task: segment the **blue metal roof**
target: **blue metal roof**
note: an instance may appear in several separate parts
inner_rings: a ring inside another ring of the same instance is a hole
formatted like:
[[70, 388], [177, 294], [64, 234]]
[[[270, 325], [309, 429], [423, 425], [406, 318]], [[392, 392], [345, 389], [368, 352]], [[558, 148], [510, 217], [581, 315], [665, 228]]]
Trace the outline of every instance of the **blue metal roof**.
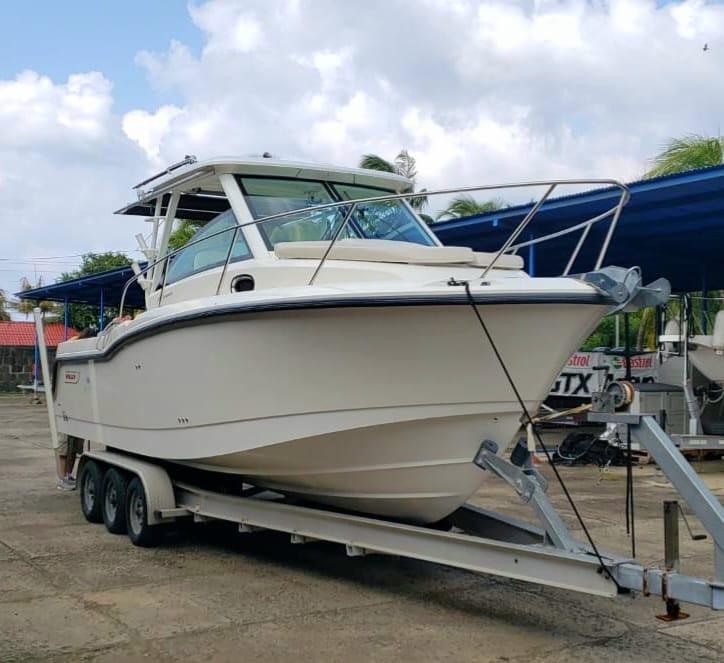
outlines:
[[[43, 300], [98, 305], [102, 303], [107, 306], [118, 306], [124, 285], [134, 274], [130, 266], [117, 268], [84, 276], [70, 280], [16, 293], [18, 298], [38, 301]], [[129, 288], [126, 297], [126, 305], [131, 308], [145, 308], [145, 300], [143, 291], [135, 281]]]
[[[646, 282], [662, 276], [670, 280], [675, 292], [686, 292], [724, 288], [724, 165], [630, 183], [631, 199], [625, 207], [604, 263], [625, 266], [641, 265]], [[444, 244], [468, 246], [481, 251], [496, 251], [533, 205], [526, 204], [479, 215], [437, 223], [432, 228]], [[603, 188], [553, 199], [543, 205], [520, 241], [530, 240], [572, 226], [609, 209], [618, 199], [619, 191], [614, 188]], [[540, 276], [561, 274], [580, 235], [576, 232], [520, 251], [529, 273]], [[592, 268], [609, 223], [605, 221], [594, 225], [572, 271], [585, 271]]]

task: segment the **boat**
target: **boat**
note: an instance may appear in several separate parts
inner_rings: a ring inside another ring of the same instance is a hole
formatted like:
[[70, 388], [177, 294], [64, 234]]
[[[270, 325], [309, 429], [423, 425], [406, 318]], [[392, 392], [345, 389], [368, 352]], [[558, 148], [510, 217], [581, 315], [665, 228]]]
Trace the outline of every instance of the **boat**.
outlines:
[[[664, 365], [684, 355], [694, 368], [709, 382], [719, 386], [724, 385], [724, 309], [720, 309], [724, 300], [718, 297], [707, 297], [688, 295], [671, 297], [677, 304], [674, 314], [667, 318], [668, 311], [664, 311], [665, 323], [664, 333], [659, 338], [661, 346], [660, 350]], [[702, 311], [700, 316], [692, 316], [692, 302], [699, 302]], [[706, 306], [716, 306], [715, 313], [709, 314], [706, 310]], [[682, 319], [681, 310], [686, 313]]]
[[[709, 380], [719, 385], [724, 385], [724, 311], [720, 310], [716, 313], [710, 333], [694, 334], [691, 338], [688, 345], [690, 362]], [[721, 300], [717, 301], [721, 306]]]
[[[134, 264], [134, 282], [144, 289], [147, 310], [131, 317], [126, 310], [96, 337], [63, 343], [58, 346], [54, 398], [58, 430], [116, 450], [204, 471], [231, 475], [246, 483], [311, 502], [354, 512], [430, 524], [450, 515], [484, 484], [487, 475], [472, 462], [483, 441], [493, 439], [501, 455], [517, 434], [523, 413], [506, 371], [529, 412], [535, 412], [566, 361], [611, 309], [627, 304], [643, 290], [637, 270], [600, 268], [574, 276], [540, 278], [527, 275], [515, 241], [553, 190], [567, 181], [535, 182], [547, 191], [496, 254], [442, 245], [412, 205], [412, 182], [396, 174], [260, 158], [221, 158], [198, 162], [193, 156], [136, 186], [137, 199], [117, 212], [149, 217], [151, 242], [138, 238], [149, 264]], [[623, 185], [606, 180], [621, 191], [611, 211], [572, 228], [581, 234], [577, 252], [594, 222], [612, 220], [598, 259], [600, 264], [628, 192]], [[186, 245], [173, 251], [168, 246], [176, 219], [196, 222], [200, 228]], [[522, 187], [528, 183], [443, 190], [426, 194]], [[481, 319], [496, 345], [494, 349], [481, 328]]]

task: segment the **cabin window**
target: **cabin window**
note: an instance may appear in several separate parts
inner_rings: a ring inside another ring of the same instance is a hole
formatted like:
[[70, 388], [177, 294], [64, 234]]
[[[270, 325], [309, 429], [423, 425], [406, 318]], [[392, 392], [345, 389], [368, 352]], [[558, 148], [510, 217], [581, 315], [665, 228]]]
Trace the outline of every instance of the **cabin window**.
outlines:
[[[225, 264], [234, 233], [232, 229], [216, 235], [224, 229], [230, 229], [238, 225], [232, 210], [228, 210], [210, 221], [196, 232], [191, 239], [188, 246], [170, 258], [166, 279], [166, 284], [171, 284], [194, 274]], [[251, 258], [252, 256], [241, 229], [236, 232], [236, 237], [229, 261], [234, 262]]]
[[[330, 192], [322, 182], [276, 178], [242, 177], [241, 181], [246, 200], [252, 214], [255, 219], [281, 213], [335, 202]], [[342, 218], [340, 210], [335, 208], [311, 213], [303, 213], [287, 216], [262, 223], [257, 226], [267, 246], [271, 250], [279, 242], [324, 240], [332, 237]]]
[[[431, 246], [436, 244], [424, 229], [420, 220], [401, 200], [393, 200], [376, 203], [365, 203], [358, 206], [352, 216], [352, 224], [361, 236], [370, 239], [381, 239], [401, 241]], [[332, 184], [334, 189], [340, 199], [349, 200], [379, 196], [394, 193], [377, 189], [343, 184]]]
[[[349, 200], [395, 193], [385, 190], [313, 181], [258, 177], [239, 177], [240, 184], [253, 217], [257, 219], [285, 212], [317, 206], [341, 200]], [[362, 204], [357, 208], [339, 238], [348, 237], [396, 240], [434, 246], [434, 240], [424, 231], [418, 218], [400, 201]], [[258, 224], [259, 231], [270, 251], [278, 242], [331, 240], [343, 219], [347, 208], [339, 207], [311, 212], [302, 212]]]

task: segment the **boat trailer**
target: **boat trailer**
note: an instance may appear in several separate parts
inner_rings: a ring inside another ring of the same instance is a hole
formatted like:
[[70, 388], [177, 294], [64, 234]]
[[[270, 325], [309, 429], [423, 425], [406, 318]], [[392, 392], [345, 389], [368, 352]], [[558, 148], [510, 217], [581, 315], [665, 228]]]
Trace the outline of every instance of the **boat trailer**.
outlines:
[[[473, 463], [507, 483], [532, 510], [538, 521], [536, 525], [468, 504], [460, 508], [446, 521], [445, 527], [413, 525], [296, 503], [272, 491], [249, 487], [240, 494], [224, 494], [175, 477], [175, 473], [159, 463], [113, 451], [88, 451], [81, 457], [81, 469], [91, 462], [103, 468], [115, 467], [141, 479], [145, 494], [143, 528], [160, 531], [159, 525], [189, 516], [197, 521], [218, 520], [236, 523], [241, 533], [269, 530], [287, 533], [295, 545], [318, 540], [343, 544], [350, 557], [379, 553], [408, 557], [458, 568], [596, 595], [612, 597], [631, 592], [660, 596], [666, 603], [666, 620], [684, 617], [678, 602], [698, 604], [717, 610], [724, 610], [724, 509], [651, 414], [631, 414], [625, 393], [634, 393], [633, 389], [623, 390], [620, 383], [611, 383], [607, 391], [595, 395], [590, 421], [626, 424], [635, 438], [645, 447], [711, 536], [715, 549], [712, 580], [688, 576], [679, 571], [678, 536], [679, 507], [675, 501], [664, 503], [665, 564], [663, 568], [647, 567], [630, 558], [606, 551], [595, 551], [591, 546], [574, 539], [547, 495], [547, 482], [533, 467], [522, 443], [509, 461], [497, 455], [498, 447], [493, 441], [484, 441]], [[144, 538], [144, 546], [152, 539]]]
[[[138, 545], [157, 544], [162, 525], [187, 516], [199, 521], [214, 519], [236, 523], [240, 532], [272, 530], [289, 534], [294, 545], [319, 540], [343, 544], [350, 557], [379, 553], [419, 559], [443, 565], [596, 595], [612, 597], [631, 592], [660, 596], [666, 602], [667, 620], [684, 617], [678, 601], [724, 610], [724, 508], [659, 425], [655, 415], [636, 410], [636, 389], [629, 383], [614, 382], [594, 395], [589, 421], [623, 424], [649, 453], [713, 539], [714, 567], [711, 580], [680, 574], [678, 547], [678, 505], [671, 501], [664, 504], [665, 568], [649, 568], [628, 557], [596, 549], [575, 539], [548, 498], [546, 481], [534, 468], [525, 444], [518, 446], [508, 461], [497, 454], [499, 447], [494, 441], [484, 440], [473, 462], [483, 471], [490, 472], [509, 485], [537, 516], [537, 525], [467, 504], [447, 518], [444, 527], [413, 525], [294, 503], [285, 496], [251, 486], [239, 494], [227, 494], [199, 486], [178, 474], [171, 465], [111, 450], [89, 450], [81, 456], [79, 470], [81, 506], [87, 519], [97, 523], [106, 519], [104, 509], [125, 509], [129, 538]], [[50, 384], [49, 364], [44, 346], [40, 313], [34, 310], [45, 383]], [[111, 474], [128, 488], [118, 504], [102, 488]], [[58, 441], [51, 395], [46, 398], [54, 449]]]

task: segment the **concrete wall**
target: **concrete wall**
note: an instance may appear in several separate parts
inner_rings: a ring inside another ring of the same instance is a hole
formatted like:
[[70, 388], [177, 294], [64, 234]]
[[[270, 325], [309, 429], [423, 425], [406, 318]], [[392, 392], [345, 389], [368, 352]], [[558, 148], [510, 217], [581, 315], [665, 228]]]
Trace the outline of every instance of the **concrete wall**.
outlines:
[[[18, 347], [0, 346], [0, 391], [10, 391], [17, 392], [17, 385], [26, 384], [24, 385], [32, 384], [33, 380], [33, 368], [35, 360], [35, 352], [33, 347]], [[52, 364], [55, 354], [55, 349], [48, 349], [49, 358]], [[37, 367], [40, 375], [40, 366]]]

